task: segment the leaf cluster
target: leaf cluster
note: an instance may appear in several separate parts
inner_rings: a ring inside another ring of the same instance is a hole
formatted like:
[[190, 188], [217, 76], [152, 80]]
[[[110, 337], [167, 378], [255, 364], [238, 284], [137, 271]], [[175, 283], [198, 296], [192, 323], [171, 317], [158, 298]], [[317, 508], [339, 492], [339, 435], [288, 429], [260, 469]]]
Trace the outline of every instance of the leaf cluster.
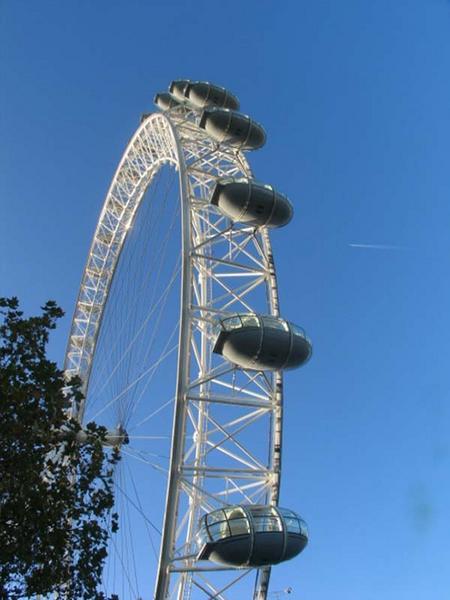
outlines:
[[76, 438], [80, 425], [68, 416], [68, 408], [79, 404], [82, 397], [78, 378], [66, 382], [62, 371], [45, 356], [50, 332], [64, 312], [53, 302], [46, 302], [39, 316], [24, 318], [17, 298], [0, 298], [0, 598], [15, 600], [40, 594], [61, 593], [64, 597], [83, 600], [104, 600], [104, 594], [98, 590], [107, 549], [109, 532], [118, 528], [118, 515], [111, 513], [114, 504], [113, 485], [114, 466], [120, 458], [118, 450], [106, 451], [102, 443], [107, 431], [93, 423], [86, 425], [89, 435], [86, 443], [80, 444]]

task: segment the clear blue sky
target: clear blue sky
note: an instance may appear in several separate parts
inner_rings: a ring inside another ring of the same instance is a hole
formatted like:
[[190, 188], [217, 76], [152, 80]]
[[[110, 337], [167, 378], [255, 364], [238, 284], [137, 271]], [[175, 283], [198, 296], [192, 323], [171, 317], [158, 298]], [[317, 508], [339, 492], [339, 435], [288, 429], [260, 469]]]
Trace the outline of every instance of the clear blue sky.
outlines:
[[[230, 88], [240, 97], [243, 108], [266, 126], [269, 143], [250, 159], [259, 178], [274, 183], [291, 197], [296, 209], [296, 220], [273, 236], [280, 283], [283, 314], [306, 327], [314, 343], [314, 356], [307, 368], [287, 374], [284, 467], [281, 503], [299, 510], [311, 527], [311, 544], [300, 558], [274, 570], [272, 590], [293, 586], [295, 600], [446, 600], [450, 599], [450, 164], [450, 3], [444, 0], [332, 0], [193, 2], [118, 0], [38, 1], [0, 0], [1, 95], [0, 256], [1, 295], [18, 294], [27, 310], [33, 311], [49, 297], [56, 300], [71, 314], [95, 222], [112, 174], [141, 113], [152, 110], [151, 98], [173, 78], [209, 79]], [[67, 316], [51, 342], [51, 355], [61, 361], [70, 322]], [[354, 247], [350, 244], [389, 245], [384, 249]]]

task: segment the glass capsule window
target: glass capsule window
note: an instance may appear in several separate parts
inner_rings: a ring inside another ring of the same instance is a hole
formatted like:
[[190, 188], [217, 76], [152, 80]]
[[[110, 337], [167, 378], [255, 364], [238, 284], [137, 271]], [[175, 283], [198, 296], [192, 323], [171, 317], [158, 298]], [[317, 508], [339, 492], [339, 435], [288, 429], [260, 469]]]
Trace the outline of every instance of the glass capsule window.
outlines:
[[279, 514], [285, 517], [293, 517], [297, 518], [297, 514], [293, 511], [292, 510], [278, 507], [278, 510]]
[[248, 506], [244, 507], [238, 506], [232, 506], [222, 509], [216, 510], [204, 516], [200, 521], [197, 539], [200, 544], [215, 542], [231, 537], [252, 534], [273, 532], [280, 533], [284, 531], [292, 534], [301, 535], [308, 538], [307, 524], [293, 511], [269, 506]]
[[226, 516], [223, 510], [217, 510], [206, 515], [206, 521], [208, 525], [211, 525], [217, 522], [221, 521], [226, 520]]
[[285, 527], [288, 532], [303, 535], [304, 537], [308, 537], [308, 531], [307, 526], [304, 520], [299, 517], [295, 512], [288, 509], [280, 508], [278, 510], [282, 517], [284, 521]]
[[284, 331], [288, 331], [289, 329], [288, 323], [282, 319], [274, 317], [269, 316], [265, 316], [261, 319], [263, 320], [263, 325], [270, 328]]
[[296, 325], [292, 324], [291, 325], [291, 329], [294, 334], [295, 335], [304, 339], [307, 339], [306, 333], [305, 333], [304, 329]]
[[281, 521], [278, 517], [274, 516], [258, 516], [253, 518], [254, 530], [256, 532], [278, 532], [282, 531], [282, 526]]
[[289, 517], [285, 517], [284, 521], [286, 529], [289, 532], [300, 534], [301, 532], [300, 524], [298, 519], [297, 518]]
[[244, 510], [240, 507], [234, 507], [229, 509], [225, 509], [225, 513], [227, 514], [230, 533], [232, 536], [237, 535], [242, 535], [250, 533], [250, 528], [247, 515]]
[[222, 327], [226, 331], [230, 331], [239, 328], [243, 326], [260, 327], [260, 319], [258, 315], [252, 314], [243, 314], [241, 315], [236, 315], [224, 319], [220, 322]]
[[254, 532], [279, 532], [283, 529], [281, 520], [277, 511], [274, 507], [266, 506], [262, 507], [249, 507], [252, 517]]
[[245, 181], [247, 181], [242, 178], [235, 179], [231, 177], [225, 177], [227, 178], [222, 178], [218, 180], [218, 184], [225, 186], [226, 185], [236, 182], [236, 183], [240, 183]]
[[308, 537], [308, 529], [306, 523], [303, 519], [299, 518], [300, 530], [301, 534], [305, 537]]
[[250, 527], [246, 513], [240, 506], [215, 511], [206, 515], [200, 520], [200, 528], [197, 535], [198, 541], [201, 543], [214, 542], [229, 537], [241, 535], [246, 535], [250, 533]]
[[242, 314], [241, 319], [243, 326], [246, 326], [259, 327], [259, 320], [257, 316], [255, 315], [243, 315]]
[[230, 331], [244, 326], [253, 327], [264, 327], [284, 331], [291, 331], [294, 335], [308, 340], [304, 329], [279, 317], [268, 315], [250, 314], [237, 314], [223, 319], [218, 323], [218, 327], [226, 331]]
[[226, 331], [230, 331], [234, 329], [240, 328], [242, 326], [240, 317], [239, 316], [235, 316], [223, 320], [222, 323], [223, 327]]
[[203, 518], [202, 517], [199, 524], [199, 528], [196, 534], [197, 541], [199, 545], [202, 545], [209, 542], [210, 541], [210, 537], [207, 531], [205, 519]]
[[223, 522], [218, 522], [208, 526], [208, 532], [211, 540], [214, 541], [225, 538], [230, 537], [231, 533], [228, 525], [228, 521], [221, 521]]
[[230, 519], [228, 525], [229, 523], [230, 532], [232, 536], [249, 534], [250, 530], [249, 523], [247, 518], [240, 518], [236, 519]]
[[246, 517], [246, 514], [243, 508], [239, 506], [234, 506], [224, 509], [224, 511], [223, 511], [228, 519], [232, 519]]

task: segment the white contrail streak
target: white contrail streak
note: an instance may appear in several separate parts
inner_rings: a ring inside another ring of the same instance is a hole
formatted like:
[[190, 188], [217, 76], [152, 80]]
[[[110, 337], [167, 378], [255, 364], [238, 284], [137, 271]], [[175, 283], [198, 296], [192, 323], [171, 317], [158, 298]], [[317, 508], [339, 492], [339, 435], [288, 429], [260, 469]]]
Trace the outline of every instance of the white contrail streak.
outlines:
[[394, 245], [380, 244], [370, 244], [352, 243], [347, 244], [351, 247], [356, 248], [370, 249], [383, 250], [401, 250], [406, 248], [403, 246]]

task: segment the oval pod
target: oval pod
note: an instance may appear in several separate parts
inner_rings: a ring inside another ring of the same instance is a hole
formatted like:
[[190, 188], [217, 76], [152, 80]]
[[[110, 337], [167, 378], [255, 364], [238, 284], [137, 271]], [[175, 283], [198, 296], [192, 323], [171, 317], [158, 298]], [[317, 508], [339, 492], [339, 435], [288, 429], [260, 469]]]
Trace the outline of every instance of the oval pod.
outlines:
[[227, 109], [213, 108], [208, 108], [203, 111], [200, 121], [199, 127], [203, 129], [214, 139], [219, 142], [225, 142], [236, 148], [246, 150], [252, 150], [257, 149], [264, 145], [266, 139], [266, 135], [262, 126], [248, 116], [238, 112]]
[[247, 566], [254, 567], [273, 565], [291, 559], [300, 553], [308, 543], [308, 533], [306, 524], [294, 511], [267, 505], [233, 505], [206, 514], [200, 520], [197, 535], [197, 542], [200, 550], [197, 558], [201, 560], [210, 560], [216, 563], [237, 567]]
[[154, 99], [154, 103], [160, 108], [165, 111], [176, 106], [180, 106], [181, 102], [171, 94], [167, 92], [163, 92], [155, 95]]
[[271, 186], [252, 180], [243, 178], [237, 179], [230, 178], [218, 180], [211, 198], [211, 203], [217, 206], [221, 212], [235, 222], [247, 224], [257, 227], [263, 226], [272, 227], [281, 227], [289, 223], [293, 215], [293, 207], [286, 196], [278, 192]]
[[219, 332], [212, 352], [223, 356], [232, 363], [249, 370], [267, 370], [271, 371], [296, 368], [302, 366], [310, 359], [312, 352], [312, 345], [303, 329], [279, 317], [268, 315], [246, 314], [236, 314], [219, 321], [218, 326]]
[[169, 92], [173, 95], [178, 99], [183, 101], [185, 98], [185, 94], [188, 87], [192, 82], [189, 80], [185, 80], [179, 79], [181, 80], [173, 80], [169, 87]]
[[237, 98], [223, 87], [217, 86], [207, 82], [192, 82], [186, 87], [185, 94], [188, 100], [198, 108], [202, 108], [213, 105], [214, 106], [235, 110], [239, 110], [239, 102]]

